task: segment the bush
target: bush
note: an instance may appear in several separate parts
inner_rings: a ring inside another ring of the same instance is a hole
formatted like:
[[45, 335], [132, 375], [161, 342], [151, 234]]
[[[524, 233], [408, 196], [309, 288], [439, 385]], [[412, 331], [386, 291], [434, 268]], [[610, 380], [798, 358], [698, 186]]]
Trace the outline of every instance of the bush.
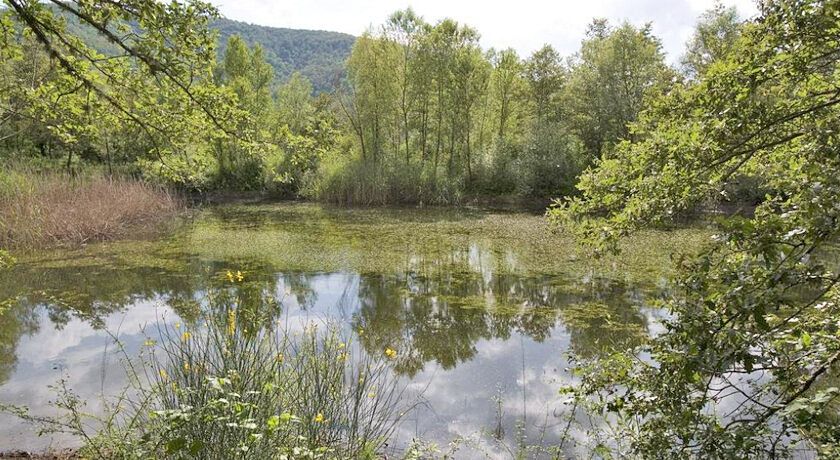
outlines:
[[140, 170], [142, 177], [148, 181], [163, 187], [170, 187], [189, 192], [200, 192], [209, 190], [217, 181], [219, 167], [217, 159], [207, 151], [196, 148], [189, 153], [168, 155], [162, 160], [153, 161], [143, 160], [138, 160], [137, 165]]
[[316, 170], [321, 158], [325, 155], [326, 151], [324, 147], [319, 145], [315, 138], [292, 134], [285, 125], [280, 135], [281, 142], [278, 148], [265, 158], [265, 190], [276, 195], [290, 197], [297, 197], [301, 192], [306, 176]]
[[535, 129], [517, 157], [515, 163], [517, 190], [520, 195], [539, 197], [551, 197], [568, 196], [576, 193], [575, 187], [579, 175], [587, 163], [584, 152], [583, 145], [577, 137], [566, 132], [562, 127], [551, 124], [546, 124]]
[[472, 190], [487, 194], [496, 195], [512, 194], [516, 191], [517, 175], [515, 160], [521, 152], [521, 147], [515, 143], [497, 139], [492, 148], [485, 153], [483, 160], [475, 169], [476, 179], [472, 185]]

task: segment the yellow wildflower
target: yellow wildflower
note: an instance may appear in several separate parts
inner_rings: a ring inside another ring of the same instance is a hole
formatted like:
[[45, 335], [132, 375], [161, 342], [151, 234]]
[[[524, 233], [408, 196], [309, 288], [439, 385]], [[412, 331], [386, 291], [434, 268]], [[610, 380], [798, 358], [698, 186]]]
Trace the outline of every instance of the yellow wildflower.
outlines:
[[154, 340], [148, 339], [144, 341], [144, 346], [150, 347], [154, 347], [156, 344], [156, 342]]
[[166, 371], [167, 370], [161, 369], [159, 371], [160, 378], [164, 380], [168, 379], [168, 375]]
[[229, 269], [226, 274], [226, 277], [229, 282], [234, 282], [234, 276], [233, 274]]
[[390, 348], [386, 348], [384, 352], [384, 353], [387, 358], [392, 358], [396, 357], [397, 353], [396, 351]]
[[177, 322], [179, 323], [175, 323], [175, 327], [176, 329], [180, 329], [181, 327], [181, 323]]
[[242, 282], [244, 279], [244, 277], [241, 271], [237, 271], [236, 274], [236, 279], [238, 282]]
[[231, 309], [228, 313], [227, 324], [227, 331], [229, 336], [233, 336], [235, 334], [236, 326], [236, 311]]
[[316, 423], [322, 423], [326, 420], [325, 419], [322, 413], [318, 413], [314, 418], [313, 421]]
[[191, 337], [191, 333], [187, 331], [185, 331], [182, 335], [182, 341], [184, 342], [188, 341]]

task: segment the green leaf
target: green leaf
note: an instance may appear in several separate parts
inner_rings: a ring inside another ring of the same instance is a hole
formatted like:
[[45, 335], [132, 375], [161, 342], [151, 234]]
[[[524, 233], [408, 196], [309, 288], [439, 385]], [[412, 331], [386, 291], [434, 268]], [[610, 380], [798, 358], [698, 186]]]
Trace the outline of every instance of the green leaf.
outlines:
[[800, 340], [803, 348], [810, 348], [812, 341], [811, 335], [806, 331], [803, 331], [800, 337]]
[[166, 443], [166, 453], [176, 453], [182, 450], [186, 447], [187, 443], [183, 437], [179, 437], [171, 440]]

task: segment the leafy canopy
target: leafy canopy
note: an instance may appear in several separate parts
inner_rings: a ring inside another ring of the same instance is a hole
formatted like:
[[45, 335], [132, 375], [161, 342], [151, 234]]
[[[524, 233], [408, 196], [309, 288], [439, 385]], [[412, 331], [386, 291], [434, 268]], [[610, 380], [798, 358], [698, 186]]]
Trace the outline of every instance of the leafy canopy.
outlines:
[[829, 457], [840, 455], [840, 433], [837, 422], [836, 364], [840, 358], [840, 278], [830, 256], [840, 230], [840, 4], [835, 0], [776, 0], [762, 3], [760, 18], [744, 25], [734, 51], [710, 66], [698, 82], [677, 86], [666, 96], [655, 100], [633, 127], [634, 142], [626, 141], [582, 176], [579, 186], [582, 197], [557, 203], [550, 215], [601, 250], [614, 250], [617, 239], [644, 226], [666, 221], [713, 198], [739, 173], [761, 174], [771, 190], [752, 216], [726, 219], [709, 250], [696, 259], [683, 262], [675, 294], [665, 303], [673, 314], [665, 323], [665, 332], [652, 340], [638, 356], [650, 356], [650, 362], [623, 354], [606, 363], [591, 363], [577, 392], [611, 414], [610, 421], [624, 421], [625, 436], [617, 443], [644, 457], [775, 458], [803, 442]]

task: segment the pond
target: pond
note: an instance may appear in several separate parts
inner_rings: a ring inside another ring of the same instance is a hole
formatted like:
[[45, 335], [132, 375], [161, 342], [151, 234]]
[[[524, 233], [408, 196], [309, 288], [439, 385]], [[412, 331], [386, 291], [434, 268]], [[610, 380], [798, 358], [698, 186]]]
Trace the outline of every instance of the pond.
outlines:
[[[91, 244], [81, 248], [50, 250], [21, 255], [17, 267], [0, 278], [0, 300], [13, 299], [0, 324], [0, 402], [28, 406], [36, 414], [53, 414], [54, 382], [65, 377], [73, 391], [88, 400], [87, 412], [101, 411], [100, 395], [116, 394], [125, 384], [119, 355], [115, 351], [114, 336], [132, 353], [138, 353], [154, 324], [195, 319], [201, 294], [222, 281], [227, 270], [242, 271], [245, 280], [236, 289], [277, 298], [285, 317], [295, 320], [335, 320], [350, 333], [366, 332], [357, 340], [370, 354], [387, 345], [401, 350], [393, 366], [413, 394], [424, 402], [401, 423], [394, 446], [418, 437], [444, 446], [456, 439], [465, 439], [457, 458], [505, 456], [525, 436], [529, 443], [555, 443], [565, 428], [560, 387], [572, 381], [567, 369], [569, 353], [590, 357], [617, 347], [636, 345], [655, 328], [661, 313], [651, 303], [666, 291], [674, 254], [695, 252], [709, 239], [707, 230], [695, 227], [646, 232], [624, 241], [622, 255], [596, 259], [567, 236], [553, 231], [541, 215], [474, 209], [341, 209], [301, 203], [224, 205], [200, 210], [154, 238]], [[39, 437], [35, 429], [10, 416], [0, 417], [0, 450], [63, 447], [73, 441], [57, 436]]]

